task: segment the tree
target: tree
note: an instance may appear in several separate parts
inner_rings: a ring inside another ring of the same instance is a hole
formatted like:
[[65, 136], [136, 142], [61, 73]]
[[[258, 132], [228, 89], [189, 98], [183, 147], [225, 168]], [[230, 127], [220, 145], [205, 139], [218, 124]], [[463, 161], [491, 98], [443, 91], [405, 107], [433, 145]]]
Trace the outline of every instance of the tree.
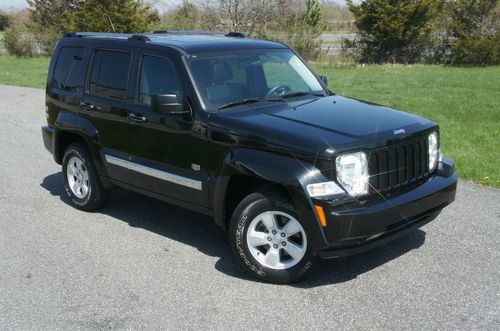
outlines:
[[28, 0], [30, 19], [28, 26], [29, 29], [33, 34], [37, 42], [42, 48], [42, 52], [47, 53], [51, 53], [54, 46], [55, 42], [63, 33], [69, 29], [70, 18], [70, 14], [75, 5], [75, 0]]
[[311, 50], [319, 50], [320, 45], [317, 41], [317, 39], [321, 34], [324, 29], [322, 22], [322, 14], [319, 2], [318, 0], [306, 0], [305, 2], [306, 8], [303, 14], [302, 36], [303, 40], [303, 52], [304, 56], [308, 57], [312, 56]]
[[266, 37], [268, 29], [268, 25], [272, 23], [275, 17], [276, 12], [275, 8], [276, 1], [264, 0], [220, 0], [218, 6], [219, 11], [221, 15], [221, 27], [226, 30], [233, 31], [243, 32], [249, 35], [260, 37]]
[[183, 0], [183, 2], [177, 6], [174, 10], [168, 13], [163, 17], [161, 25], [161, 29], [186, 30], [199, 29], [201, 24], [200, 21], [200, 11], [196, 5], [186, 0]]
[[450, 28], [452, 56], [452, 63], [456, 64], [475, 65], [500, 64], [500, 36], [498, 32], [500, 25], [500, 6], [498, 0], [458, 0], [448, 2], [449, 13], [451, 20]]
[[321, 7], [323, 20], [325, 23], [325, 30], [332, 31], [343, 31], [352, 29], [351, 24], [353, 20], [353, 15], [346, 6], [333, 2], [328, 1], [322, 3]]
[[430, 34], [429, 22], [433, 14], [442, 4], [442, 0], [366, 0], [357, 5], [351, 0], [347, 0], [348, 6], [353, 14], [358, 33], [357, 47], [361, 48], [361, 60], [365, 62], [401, 62], [406, 63], [418, 60], [425, 40]]
[[76, 5], [70, 16], [70, 29], [73, 31], [92, 31], [107, 32], [138, 33], [148, 31], [152, 29], [159, 21], [159, 17], [156, 11], [153, 10], [150, 3], [140, 0], [76, 0]]
[[291, 13], [286, 24], [285, 28], [288, 32], [288, 41], [292, 47], [298, 51], [301, 55], [307, 59], [316, 58], [320, 51], [320, 45], [318, 38], [324, 30], [324, 26], [322, 20], [322, 14], [320, 4], [318, 0], [304, 0], [305, 9], [297, 14]]

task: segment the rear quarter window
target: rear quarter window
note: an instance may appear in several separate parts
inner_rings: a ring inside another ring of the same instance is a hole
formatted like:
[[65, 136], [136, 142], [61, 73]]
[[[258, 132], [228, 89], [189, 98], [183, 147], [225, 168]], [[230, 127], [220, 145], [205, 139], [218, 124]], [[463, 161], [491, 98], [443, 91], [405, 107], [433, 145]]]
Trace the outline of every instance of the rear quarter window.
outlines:
[[128, 52], [108, 50], [98, 50], [94, 53], [89, 85], [89, 91], [91, 94], [103, 97], [118, 99], [125, 99], [127, 95], [127, 91], [129, 76], [130, 66], [132, 58], [132, 54]]
[[51, 82], [52, 86], [62, 90], [73, 91], [77, 88], [82, 88], [83, 84], [83, 63], [84, 49], [81, 47], [63, 47], [59, 52], [57, 59], [56, 64]]

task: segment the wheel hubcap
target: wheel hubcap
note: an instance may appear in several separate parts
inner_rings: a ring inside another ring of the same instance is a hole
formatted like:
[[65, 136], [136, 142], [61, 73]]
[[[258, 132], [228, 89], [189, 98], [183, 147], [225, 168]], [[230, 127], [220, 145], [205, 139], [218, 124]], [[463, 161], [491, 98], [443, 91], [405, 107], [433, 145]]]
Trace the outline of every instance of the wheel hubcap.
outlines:
[[73, 194], [82, 200], [88, 194], [89, 190], [89, 178], [87, 169], [80, 158], [74, 156], [68, 161], [67, 168], [67, 175], [68, 185]]
[[293, 217], [287, 213], [276, 211], [270, 211], [261, 214], [254, 218], [250, 224], [246, 235], [247, 245], [253, 257], [263, 265], [272, 269], [286, 269], [294, 266], [301, 261], [305, 254], [307, 247], [307, 239], [302, 225]]

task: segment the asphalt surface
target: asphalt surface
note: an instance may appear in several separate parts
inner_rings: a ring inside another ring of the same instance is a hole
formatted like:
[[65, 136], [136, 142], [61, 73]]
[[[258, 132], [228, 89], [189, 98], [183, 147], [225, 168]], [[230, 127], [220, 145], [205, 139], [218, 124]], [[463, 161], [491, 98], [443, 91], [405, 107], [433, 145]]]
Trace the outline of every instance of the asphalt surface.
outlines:
[[64, 192], [60, 168], [43, 147], [40, 128], [44, 123], [44, 91], [26, 88], [0, 86], [0, 329], [223, 329], [433, 329], [445, 330], [500, 329], [500, 191], [461, 181], [456, 201], [435, 220], [421, 229], [388, 245], [359, 256], [327, 261], [307, 280], [291, 286], [263, 284], [249, 279], [232, 258], [224, 234], [206, 217], [121, 189], [115, 190], [108, 206], [99, 212], [85, 213], [71, 207]]

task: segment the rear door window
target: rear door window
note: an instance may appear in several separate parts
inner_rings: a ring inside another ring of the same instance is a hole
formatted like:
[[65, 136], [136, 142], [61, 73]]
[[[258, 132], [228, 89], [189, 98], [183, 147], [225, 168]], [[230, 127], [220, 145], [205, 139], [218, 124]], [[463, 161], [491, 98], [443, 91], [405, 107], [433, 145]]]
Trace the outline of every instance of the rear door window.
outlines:
[[132, 54], [129, 52], [109, 50], [97, 50], [94, 54], [89, 86], [89, 91], [91, 94], [103, 97], [118, 99], [125, 99], [127, 95], [127, 90], [130, 71], [130, 66], [132, 58]]
[[64, 90], [74, 92], [76, 88], [81, 88], [83, 85], [83, 63], [84, 49], [81, 47], [62, 47], [59, 53], [52, 79], [52, 86]]

